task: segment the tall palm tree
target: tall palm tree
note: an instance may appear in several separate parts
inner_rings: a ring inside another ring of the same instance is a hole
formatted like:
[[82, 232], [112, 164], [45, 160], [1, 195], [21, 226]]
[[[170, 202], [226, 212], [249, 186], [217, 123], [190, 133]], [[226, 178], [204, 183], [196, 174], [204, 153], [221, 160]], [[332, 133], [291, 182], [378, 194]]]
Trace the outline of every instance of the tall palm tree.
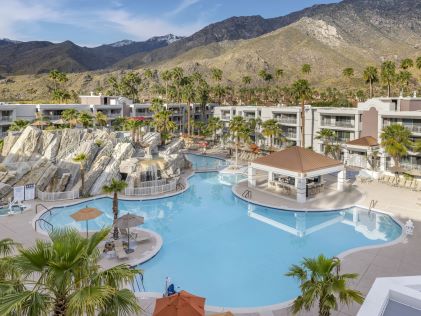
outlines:
[[409, 71], [405, 70], [401, 70], [397, 75], [397, 80], [401, 88], [401, 89], [402, 94], [405, 89], [405, 87], [408, 88], [412, 75]]
[[250, 85], [252, 80], [250, 76], [243, 76], [242, 79], [242, 83], [243, 83], [247, 98], [246, 102], [250, 102], [251, 96], [248, 86]]
[[269, 137], [270, 144], [270, 148], [274, 147], [273, 146], [273, 139], [278, 136], [281, 132], [281, 129], [278, 122], [276, 120], [272, 119], [265, 121], [262, 124], [262, 133], [265, 137]]
[[13, 121], [8, 130], [11, 131], [21, 131], [27, 127], [30, 123], [29, 121], [25, 120], [19, 120], [21, 119]]
[[165, 98], [168, 102], [168, 84], [171, 79], [172, 76], [171, 71], [167, 70], [165, 70], [161, 73], [161, 77], [162, 79], [165, 83]]
[[69, 124], [70, 127], [72, 127], [76, 126], [78, 120], [79, 114], [79, 113], [77, 110], [73, 109], [67, 109], [63, 111], [62, 112], [61, 116], [64, 121]]
[[309, 64], [303, 64], [301, 68], [301, 70], [302, 74], [306, 75], [310, 74], [312, 70], [312, 66]]
[[396, 166], [400, 166], [400, 162], [401, 158], [407, 155], [408, 151], [411, 147], [413, 145], [410, 138], [411, 136], [411, 131], [402, 125], [398, 124], [391, 124], [391, 125], [384, 127], [382, 132], [380, 136], [381, 140], [381, 146], [384, 148], [385, 152], [391, 156]]
[[125, 181], [121, 181], [116, 179], [112, 179], [111, 183], [108, 185], [103, 186], [103, 192], [109, 194], [113, 194], [113, 208], [112, 206], [113, 214], [113, 237], [116, 241], [119, 237], [119, 234], [118, 229], [116, 225], [118, 219], [119, 211], [118, 202], [119, 202], [118, 198], [118, 194], [121, 192], [127, 187], [127, 183]]
[[397, 74], [396, 76], [396, 66], [394, 62], [390, 61], [386, 61], [382, 63], [381, 68], [381, 74], [380, 74], [382, 82], [387, 86], [388, 96], [389, 97], [391, 97], [391, 88], [392, 84], [396, 81]]
[[240, 116], [235, 116], [229, 123], [229, 129], [232, 136], [235, 140], [235, 157], [236, 155], [235, 164], [236, 168], [238, 165], [238, 150], [242, 139], [247, 139], [248, 136], [249, 138], [249, 130], [247, 126], [246, 122], [244, 118]]
[[80, 168], [81, 182], [81, 187], [80, 191], [83, 197], [84, 193], [85, 185], [85, 164], [87, 159], [87, 155], [84, 153], [80, 153], [73, 157], [73, 161], [79, 164]]
[[374, 83], [379, 81], [378, 72], [377, 68], [373, 66], [369, 66], [364, 70], [363, 74], [363, 78], [365, 81], [365, 82], [369, 84], [370, 92], [370, 98], [374, 97], [373, 96], [373, 85]]
[[292, 86], [291, 89], [292, 94], [296, 100], [301, 101], [301, 147], [305, 148], [305, 102], [311, 99], [312, 98], [312, 94], [313, 92], [308, 81], [303, 79], [302, 79], [295, 81]]
[[297, 279], [300, 283], [301, 294], [293, 301], [292, 310], [293, 314], [297, 314], [302, 311], [310, 311], [315, 304], [318, 304], [318, 312], [319, 316], [327, 316], [331, 315], [331, 310], [338, 310], [338, 302], [349, 305], [353, 302], [360, 304], [365, 300], [361, 292], [348, 288], [347, 281], [355, 279], [359, 276], [353, 273], [340, 274], [341, 260], [335, 257], [331, 259], [321, 255], [314, 259], [310, 258], [304, 258], [303, 262], [299, 265], [292, 265], [286, 275]]
[[182, 91], [182, 97], [186, 103], [187, 105], [187, 133], [190, 138], [191, 134], [191, 106], [196, 96], [194, 87], [192, 85], [190, 81], [189, 83], [183, 86]]
[[132, 269], [127, 265], [118, 265], [109, 269], [102, 269], [99, 263], [101, 256], [99, 245], [109, 233], [109, 229], [103, 229], [95, 233], [89, 238], [83, 238], [78, 231], [71, 229], [64, 230], [54, 230], [50, 235], [51, 242], [38, 240], [33, 247], [25, 249], [19, 247], [19, 255], [7, 259], [10, 266], [21, 273], [12, 277], [6, 276], [0, 280], [0, 287], [6, 291], [0, 291], [0, 315], [38, 315], [42, 316], [53, 315], [61, 316], [72, 315], [132, 315], [141, 311], [134, 293], [125, 286], [131, 283], [142, 270]]
[[180, 89], [182, 85], [183, 77], [184, 79], [184, 72], [183, 68], [179, 67], [176, 67], [171, 70], [171, 76], [176, 92], [176, 101], [179, 102], [180, 102], [181, 98], [181, 93]]
[[108, 118], [107, 115], [106, 115], [100, 111], [98, 111], [95, 115], [95, 121], [97, 125], [102, 127], [106, 126], [108, 122]]
[[211, 71], [212, 75], [212, 79], [217, 82], [221, 82], [222, 81], [223, 71], [220, 69], [216, 68], [212, 68]]

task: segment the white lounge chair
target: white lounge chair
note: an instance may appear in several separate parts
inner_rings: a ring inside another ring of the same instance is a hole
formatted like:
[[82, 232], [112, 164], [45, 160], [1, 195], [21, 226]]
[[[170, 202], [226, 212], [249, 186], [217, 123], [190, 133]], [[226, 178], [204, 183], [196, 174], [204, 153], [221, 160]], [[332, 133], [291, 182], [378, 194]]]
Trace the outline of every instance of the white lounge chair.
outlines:
[[121, 241], [116, 241], [115, 244], [114, 248], [116, 255], [118, 259], [127, 259], [128, 257], [128, 255], [124, 249], [123, 245]]
[[412, 236], [413, 234], [414, 229], [414, 225], [412, 221], [413, 220], [409, 220], [405, 223], [405, 227], [404, 225], [406, 235], [408, 235]]

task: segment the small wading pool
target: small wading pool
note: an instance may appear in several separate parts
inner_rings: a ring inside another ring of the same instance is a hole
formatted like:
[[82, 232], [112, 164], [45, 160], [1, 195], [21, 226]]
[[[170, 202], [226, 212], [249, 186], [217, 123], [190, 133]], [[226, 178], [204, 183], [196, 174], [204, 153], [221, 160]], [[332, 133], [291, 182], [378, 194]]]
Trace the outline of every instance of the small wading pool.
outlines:
[[[217, 172], [196, 174], [189, 179], [190, 188], [182, 194], [166, 198], [144, 201], [120, 201], [120, 215], [128, 212], [137, 214], [145, 217], [145, 224], [141, 227], [153, 230], [163, 237], [163, 247], [155, 257], [140, 266], [144, 271], [144, 284], [146, 291], [164, 293], [165, 277], [170, 277], [177, 287], [207, 298], [206, 304], [216, 306], [239, 307], [255, 307], [275, 304], [292, 299], [300, 292], [296, 281], [285, 276], [289, 267], [300, 262], [305, 257], [314, 257], [322, 253], [328, 256], [335, 256], [343, 252], [357, 247], [381, 245], [397, 239], [401, 234], [401, 227], [389, 216], [355, 207], [350, 209], [327, 212], [300, 212], [284, 211], [251, 204], [234, 196], [227, 181], [221, 180]], [[64, 207], [42, 216], [56, 227], [73, 226], [83, 231], [84, 223], [73, 222], [70, 214], [87, 205], [101, 209], [105, 213], [88, 224], [91, 230], [112, 224], [112, 200], [108, 198], [101, 198], [75, 205]], [[192, 158], [201, 161], [210, 157]]]

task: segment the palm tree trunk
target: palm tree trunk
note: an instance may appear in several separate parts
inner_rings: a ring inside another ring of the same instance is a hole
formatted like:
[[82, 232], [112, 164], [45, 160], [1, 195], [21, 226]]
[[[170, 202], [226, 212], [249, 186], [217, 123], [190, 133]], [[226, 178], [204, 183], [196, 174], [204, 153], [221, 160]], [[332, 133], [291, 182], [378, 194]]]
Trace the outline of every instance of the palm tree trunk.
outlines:
[[388, 84], [388, 97], [392, 96], [391, 95], [391, 86], [389, 82]]
[[67, 297], [58, 295], [60, 296], [56, 297], [54, 305], [54, 313], [53, 311], [54, 316], [65, 316], [67, 313]]
[[85, 192], [84, 193], [85, 181], [85, 173], [84, 168], [81, 164], [80, 173], [81, 171], [81, 195], [84, 196]]
[[118, 228], [116, 224], [117, 224], [118, 216], [118, 193], [116, 192], [114, 192], [113, 197], [113, 228], [114, 226], [113, 235], [114, 240], [118, 240], [119, 236]]
[[304, 108], [305, 102], [303, 98], [301, 105], [301, 147], [304, 148], [305, 148], [305, 117]]
[[238, 167], [238, 154], [239, 140], [237, 136], [236, 143], [235, 154], [236, 158], [235, 163], [235, 167]]

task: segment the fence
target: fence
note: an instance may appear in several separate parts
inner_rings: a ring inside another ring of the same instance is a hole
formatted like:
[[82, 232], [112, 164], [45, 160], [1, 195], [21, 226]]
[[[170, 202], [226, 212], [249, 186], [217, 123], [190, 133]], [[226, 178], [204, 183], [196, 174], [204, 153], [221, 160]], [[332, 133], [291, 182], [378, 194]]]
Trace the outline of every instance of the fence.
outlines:
[[79, 190], [75, 190], [62, 192], [45, 192], [38, 190], [37, 191], [37, 195], [40, 200], [45, 201], [55, 201], [66, 200], [75, 199], [79, 198]]
[[[142, 187], [126, 188], [125, 191], [125, 195], [128, 196], [147, 196], [161, 194], [168, 192], [175, 191], [179, 178], [173, 178], [175, 179], [169, 181], [168, 183], [161, 185], [157, 185], [146, 187]], [[151, 181], [154, 182], [156, 181]]]

